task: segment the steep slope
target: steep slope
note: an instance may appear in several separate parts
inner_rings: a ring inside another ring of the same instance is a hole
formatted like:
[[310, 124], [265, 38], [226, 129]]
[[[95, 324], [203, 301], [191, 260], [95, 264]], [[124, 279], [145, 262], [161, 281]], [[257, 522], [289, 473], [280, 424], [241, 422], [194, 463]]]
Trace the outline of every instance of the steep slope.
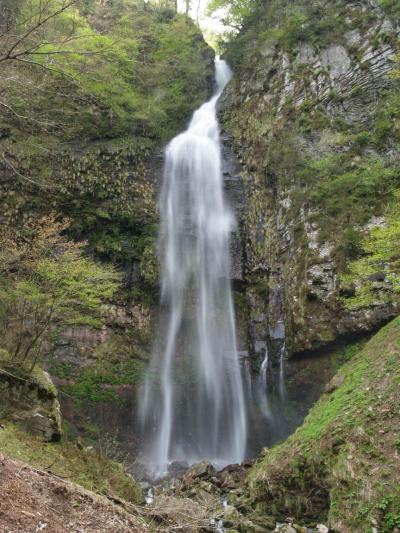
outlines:
[[312, 410], [301, 427], [283, 444], [264, 452], [248, 475], [248, 486], [250, 498], [246, 505], [268, 515], [285, 517], [292, 516], [300, 520], [306, 518], [312, 522], [328, 520], [330, 527], [342, 533], [378, 531], [388, 533], [400, 527], [400, 498], [399, 483], [400, 461], [399, 450], [400, 406], [400, 319], [397, 318], [379, 331], [351, 361], [347, 363], [329, 384], [326, 392]]
[[132, 533], [140, 533], [151, 530], [142, 518], [128, 513], [122, 508], [115, 505], [105, 498], [94, 494], [58, 477], [41, 470], [36, 469], [19, 461], [0, 455], [0, 481], [2, 489], [2, 496], [0, 504], [0, 531], [4, 533], [12, 531], [48, 531], [54, 533], [85, 531]]
[[274, 0], [266, 3], [254, 1], [240, 33], [228, 44], [226, 55], [234, 68], [235, 76], [226, 93], [220, 115], [241, 163], [244, 197], [241, 230], [242, 235], [246, 304], [249, 308], [251, 348], [255, 351], [267, 341], [282, 337], [281, 322], [286, 326], [286, 346], [291, 353], [318, 348], [342, 335], [371, 330], [399, 313], [399, 275], [398, 246], [399, 230], [398, 191], [400, 187], [399, 156], [399, 87], [396, 71], [399, 13], [396, 2], [386, 1], [283, 2]]

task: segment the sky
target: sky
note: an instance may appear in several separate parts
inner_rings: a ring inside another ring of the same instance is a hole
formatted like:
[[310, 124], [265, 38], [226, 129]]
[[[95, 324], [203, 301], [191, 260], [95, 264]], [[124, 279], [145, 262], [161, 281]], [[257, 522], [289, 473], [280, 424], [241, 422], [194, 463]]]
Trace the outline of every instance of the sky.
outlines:
[[[227, 29], [217, 17], [207, 17], [206, 12], [207, 10], [208, 0], [191, 0], [191, 10], [190, 15], [196, 21], [198, 16], [200, 27], [206, 32], [221, 33]], [[178, 10], [184, 12], [185, 10], [185, 0], [178, 0]]]

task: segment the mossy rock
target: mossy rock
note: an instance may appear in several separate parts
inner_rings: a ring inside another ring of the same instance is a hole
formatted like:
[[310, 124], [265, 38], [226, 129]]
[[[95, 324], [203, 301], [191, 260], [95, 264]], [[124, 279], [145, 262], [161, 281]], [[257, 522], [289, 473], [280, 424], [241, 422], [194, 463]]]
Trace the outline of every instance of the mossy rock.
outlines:
[[60, 407], [57, 396], [57, 391], [48, 373], [37, 366], [30, 372], [26, 371], [23, 367], [12, 365], [7, 354], [3, 349], [0, 354], [0, 417], [4, 420], [11, 420], [19, 424], [31, 433], [39, 435], [46, 441], [59, 441], [62, 434]]

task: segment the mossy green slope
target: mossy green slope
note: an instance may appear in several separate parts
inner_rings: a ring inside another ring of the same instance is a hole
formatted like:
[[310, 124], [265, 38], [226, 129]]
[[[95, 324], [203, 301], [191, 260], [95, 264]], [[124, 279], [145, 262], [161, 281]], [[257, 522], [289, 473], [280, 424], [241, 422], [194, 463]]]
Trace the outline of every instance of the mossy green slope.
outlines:
[[248, 478], [248, 487], [251, 503], [256, 509], [269, 515], [294, 516], [301, 520], [305, 517], [312, 522], [328, 520], [330, 526], [341, 533], [354, 532], [372, 532], [375, 526], [381, 532], [389, 533], [400, 526], [400, 441], [399, 437], [400, 421], [400, 318], [396, 318], [376, 334], [357, 355], [341, 369], [327, 388], [330, 392], [325, 393], [309, 414], [302, 426], [284, 443], [271, 449], [266, 449], [253, 468]]

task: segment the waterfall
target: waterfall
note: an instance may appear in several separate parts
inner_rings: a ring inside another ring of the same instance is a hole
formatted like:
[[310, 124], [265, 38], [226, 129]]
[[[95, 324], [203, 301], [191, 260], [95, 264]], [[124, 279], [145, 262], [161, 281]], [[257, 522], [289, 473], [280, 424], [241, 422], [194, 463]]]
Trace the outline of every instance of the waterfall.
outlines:
[[269, 401], [269, 385], [268, 381], [269, 367], [269, 358], [268, 345], [265, 350], [265, 354], [260, 368], [260, 372], [258, 378], [259, 402], [260, 411], [264, 417], [270, 421], [272, 421], [272, 415], [270, 406]]
[[173, 139], [166, 150], [163, 184], [160, 201], [161, 224], [160, 243], [162, 274], [161, 306], [162, 316], [158, 340], [154, 349], [149, 371], [142, 393], [141, 414], [146, 437], [144, 449], [151, 472], [158, 476], [167, 473], [170, 462], [183, 461], [190, 464], [205, 459], [218, 466], [239, 462], [244, 458], [247, 433], [243, 386], [236, 344], [235, 321], [230, 282], [230, 236], [235, 224], [234, 217], [224, 201], [221, 165], [221, 150], [217, 117], [217, 101], [231, 76], [230, 69], [224, 61], [216, 59], [216, 91], [212, 98], [195, 112], [187, 130]]
[[279, 369], [279, 391], [280, 397], [282, 401], [285, 400], [286, 392], [286, 343], [284, 342], [280, 350]]

